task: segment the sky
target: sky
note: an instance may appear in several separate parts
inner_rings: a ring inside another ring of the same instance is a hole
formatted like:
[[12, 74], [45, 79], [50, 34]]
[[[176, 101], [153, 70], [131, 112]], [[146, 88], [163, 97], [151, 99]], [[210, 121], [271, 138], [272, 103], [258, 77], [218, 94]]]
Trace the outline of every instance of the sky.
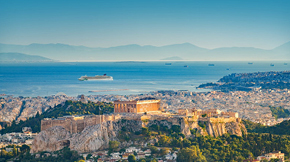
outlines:
[[107, 47], [131, 44], [160, 46], [172, 44], [189, 43], [202, 47], [211, 49], [222, 47], [253, 47], [265, 49], [271, 49], [290, 41], [290, 0], [284, 0], [184, 0], [87, 0], [71, 1], [63, 0], [0, 0], [0, 43], [25, 45], [33, 43], [39, 43], [43, 44], [52, 43], [59, 43], [92, 47]]

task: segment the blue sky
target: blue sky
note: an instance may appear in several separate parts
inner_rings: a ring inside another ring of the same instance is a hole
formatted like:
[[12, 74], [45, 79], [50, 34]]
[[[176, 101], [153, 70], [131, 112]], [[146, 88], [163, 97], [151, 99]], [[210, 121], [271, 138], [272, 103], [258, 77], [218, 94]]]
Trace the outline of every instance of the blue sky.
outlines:
[[150, 45], [158, 46], [188, 42], [204, 48], [233, 47], [255, 47], [265, 49], [271, 49], [284, 43], [290, 41], [290, 0], [207, 0], [203, 1], [199, 0], [184, 1], [158, 0], [133, 0], [129, 1], [125, 0], [87, 0], [83, 1], [45, 0], [0, 0], [0, 43], [12, 44], [51, 43], [61, 43], [73, 45], [82, 45], [92, 47], [106, 47], [131, 44]]

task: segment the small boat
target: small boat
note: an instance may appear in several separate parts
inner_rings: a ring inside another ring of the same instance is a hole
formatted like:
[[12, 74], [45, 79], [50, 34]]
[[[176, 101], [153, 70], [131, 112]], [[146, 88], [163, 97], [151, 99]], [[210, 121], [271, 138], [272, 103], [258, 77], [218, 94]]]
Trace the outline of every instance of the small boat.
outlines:
[[213, 64], [208, 64], [208, 66], [216, 66]]
[[284, 63], [284, 65], [287, 65], [287, 63]]
[[270, 64], [270, 66], [274, 66], [274, 64]]
[[184, 65], [184, 67], [189, 67], [186, 65]]
[[173, 63], [165, 63], [165, 65], [171, 65]]
[[250, 63], [250, 65], [254, 63], [250, 62], [248, 62], [249, 65]]
[[230, 70], [228, 67], [226, 70]]

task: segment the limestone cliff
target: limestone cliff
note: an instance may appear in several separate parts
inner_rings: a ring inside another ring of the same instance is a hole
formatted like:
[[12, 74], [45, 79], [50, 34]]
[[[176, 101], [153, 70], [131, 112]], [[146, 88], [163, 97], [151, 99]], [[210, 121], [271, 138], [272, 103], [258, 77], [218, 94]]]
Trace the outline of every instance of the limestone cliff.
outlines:
[[[182, 133], [189, 137], [194, 137], [191, 133], [190, 129], [196, 129], [200, 134], [205, 135], [210, 135], [216, 137], [226, 133], [242, 136], [242, 133], [247, 133], [244, 125], [239, 120], [235, 120], [230, 122], [222, 122], [225, 120], [219, 120], [219, 122], [209, 120], [199, 121], [193, 120], [192, 118], [186, 117], [174, 116], [176, 117], [169, 117], [165, 120], [166, 119], [161, 119], [153, 118], [153, 120], [133, 120], [119, 119], [121, 120], [102, 122], [104, 123], [91, 126], [87, 126], [82, 132], [78, 133], [72, 133], [68, 132], [65, 128], [59, 126], [55, 126], [40, 132], [38, 136], [34, 139], [32, 147], [30, 152], [35, 153], [41, 151], [55, 151], [61, 149], [66, 146], [70, 148], [79, 152], [92, 152], [108, 148], [109, 142], [111, 140], [118, 140], [118, 134], [121, 129], [125, 127], [127, 131], [133, 132], [140, 131], [142, 127], [149, 127], [152, 125], [158, 125], [161, 127], [168, 127], [169, 129], [174, 125], [179, 125]], [[153, 143], [150, 141], [139, 141], [136, 143], [136, 139], [130, 139], [129, 141], [121, 143], [122, 146], [128, 146], [132, 144], [140, 144], [147, 142]]]
[[82, 132], [78, 133], [74, 133], [72, 134], [63, 128], [64, 127], [56, 126], [52, 127], [44, 131], [41, 131], [37, 137], [34, 140], [32, 145], [31, 152], [34, 153], [41, 151], [54, 151], [59, 150], [66, 146], [73, 150], [80, 152], [91, 152], [99, 150], [108, 148], [110, 140], [118, 140], [117, 137], [118, 133], [122, 127], [126, 126], [127, 129], [132, 132], [141, 130], [141, 121], [126, 121], [120, 120], [115, 122], [110, 121], [95, 125], [86, 127]]
[[228, 133], [230, 134], [234, 134], [240, 136], [242, 136], [243, 133], [247, 134], [245, 133], [247, 133], [247, 129], [246, 129], [245, 125], [240, 122], [228, 122], [230, 123], [225, 123], [225, 127]]
[[111, 140], [115, 138], [114, 134], [110, 137], [108, 133], [112, 131], [111, 130], [107, 130], [111, 127], [107, 127], [107, 123], [102, 125], [98, 124], [99, 125], [90, 126], [86, 127], [81, 133], [76, 133], [72, 134], [64, 129], [63, 127], [58, 126], [52, 127], [44, 131], [40, 132], [38, 136], [34, 139], [31, 149], [31, 152], [34, 153], [41, 151], [54, 151], [59, 150], [66, 146], [72, 148], [70, 149], [75, 150], [81, 152], [89, 152], [107, 148], [110, 139]]
[[62, 149], [64, 147], [69, 145], [69, 141], [67, 141], [71, 138], [71, 134], [62, 127], [58, 126], [54, 127], [52, 127], [45, 131], [40, 132], [36, 137], [33, 142], [33, 144], [31, 148], [31, 152], [33, 153], [43, 151], [54, 151]]
[[238, 122], [219, 123], [217, 123], [207, 122], [206, 125], [206, 131], [208, 135], [216, 137], [220, 136], [226, 133], [232, 134], [240, 136], [242, 136], [242, 132], [247, 133], [246, 129], [242, 123]]

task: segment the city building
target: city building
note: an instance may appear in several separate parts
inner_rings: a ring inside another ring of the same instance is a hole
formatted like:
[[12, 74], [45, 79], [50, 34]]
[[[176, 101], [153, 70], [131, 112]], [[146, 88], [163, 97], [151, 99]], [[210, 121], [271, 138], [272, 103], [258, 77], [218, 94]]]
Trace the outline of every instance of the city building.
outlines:
[[262, 156], [258, 156], [257, 159], [261, 161], [261, 160], [266, 159], [269, 161], [272, 159], [279, 159], [279, 162], [284, 162], [284, 153], [281, 153], [281, 151], [274, 151], [276, 152], [268, 153]]

